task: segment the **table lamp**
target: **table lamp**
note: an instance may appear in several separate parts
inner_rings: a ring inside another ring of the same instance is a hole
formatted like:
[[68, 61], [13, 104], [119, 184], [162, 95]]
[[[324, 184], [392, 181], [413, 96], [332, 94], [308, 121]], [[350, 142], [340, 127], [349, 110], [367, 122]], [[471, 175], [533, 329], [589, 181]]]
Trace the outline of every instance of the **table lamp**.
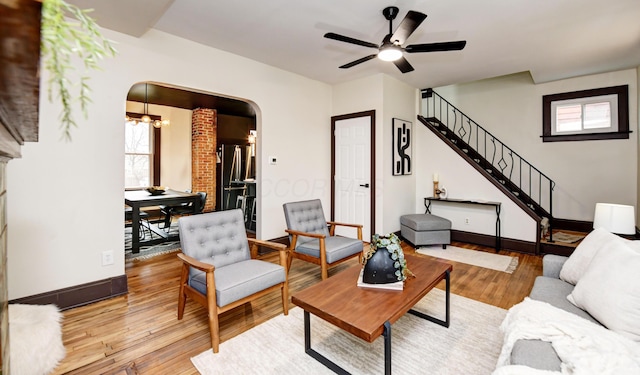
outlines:
[[596, 203], [593, 226], [595, 228], [602, 228], [612, 233], [621, 234], [635, 234], [636, 230], [635, 225], [635, 213], [634, 206], [616, 204], [606, 203]]

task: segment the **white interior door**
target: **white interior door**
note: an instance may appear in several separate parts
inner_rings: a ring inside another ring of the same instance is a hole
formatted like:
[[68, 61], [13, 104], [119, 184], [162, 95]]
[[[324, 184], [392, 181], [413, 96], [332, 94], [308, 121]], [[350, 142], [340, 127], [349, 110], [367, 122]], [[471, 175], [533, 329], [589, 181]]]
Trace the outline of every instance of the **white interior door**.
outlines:
[[[339, 120], [335, 121], [334, 144], [335, 159], [334, 170], [334, 220], [338, 222], [363, 224], [363, 240], [370, 241], [371, 235], [371, 217], [372, 197], [374, 185], [371, 177], [371, 138], [372, 116], [365, 116]], [[337, 228], [336, 234], [353, 237], [356, 233], [354, 228]]]

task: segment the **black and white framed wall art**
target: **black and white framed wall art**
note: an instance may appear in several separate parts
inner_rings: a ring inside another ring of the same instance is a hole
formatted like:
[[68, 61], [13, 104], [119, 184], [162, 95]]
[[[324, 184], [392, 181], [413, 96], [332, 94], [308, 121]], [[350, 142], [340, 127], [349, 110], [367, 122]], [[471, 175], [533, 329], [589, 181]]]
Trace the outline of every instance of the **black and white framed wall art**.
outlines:
[[413, 136], [412, 131], [412, 122], [394, 118], [392, 119], [393, 127], [393, 144], [392, 148], [393, 152], [393, 175], [410, 175], [412, 172], [412, 140]]

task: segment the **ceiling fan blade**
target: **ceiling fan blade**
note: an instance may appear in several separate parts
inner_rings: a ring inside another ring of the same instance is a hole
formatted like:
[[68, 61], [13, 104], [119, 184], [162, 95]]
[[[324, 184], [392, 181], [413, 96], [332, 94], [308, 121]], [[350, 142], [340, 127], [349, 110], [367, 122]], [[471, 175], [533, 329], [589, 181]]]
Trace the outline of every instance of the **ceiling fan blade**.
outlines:
[[406, 46], [404, 49], [407, 53], [425, 52], [452, 51], [453, 50], [461, 50], [466, 46], [466, 41], [455, 41], [453, 42], [442, 42], [438, 43], [418, 44]]
[[377, 55], [378, 54], [373, 54], [362, 58], [343, 65], [338, 68], [345, 69], [346, 69], [354, 66], [372, 59], [376, 57]]
[[413, 11], [409, 11], [405, 17], [391, 37], [391, 41], [397, 41], [400, 45], [404, 44], [409, 37], [419, 26], [422, 22], [426, 19], [427, 15], [419, 12]]
[[343, 42], [359, 45], [366, 47], [374, 48], [378, 48], [380, 47], [376, 44], [360, 40], [349, 37], [334, 33], [330, 32], [324, 35], [325, 38], [327, 38]]
[[403, 73], [407, 73], [413, 71], [414, 69], [410, 63], [403, 57], [399, 59], [392, 62], [398, 67], [398, 69]]

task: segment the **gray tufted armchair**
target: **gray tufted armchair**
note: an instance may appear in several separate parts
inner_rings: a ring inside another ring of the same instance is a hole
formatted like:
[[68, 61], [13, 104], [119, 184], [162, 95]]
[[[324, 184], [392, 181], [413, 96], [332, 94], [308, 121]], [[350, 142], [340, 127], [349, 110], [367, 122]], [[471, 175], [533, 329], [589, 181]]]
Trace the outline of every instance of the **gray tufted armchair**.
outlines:
[[[316, 264], [321, 265], [321, 274], [324, 281], [328, 276], [328, 266], [337, 264], [356, 256], [361, 259], [363, 250], [362, 231], [362, 225], [341, 223], [326, 221], [320, 199], [287, 203], [283, 206], [290, 242], [287, 269], [290, 268], [293, 257]], [[335, 226], [345, 226], [357, 228], [357, 239], [338, 236], [335, 236]]]
[[[182, 319], [187, 297], [207, 308], [208, 312], [212, 347], [214, 353], [218, 353], [220, 341], [218, 315], [280, 288], [284, 315], [288, 314], [287, 248], [282, 244], [246, 238], [243, 213], [240, 209], [226, 211], [215, 212], [179, 218], [178, 223], [182, 253], [177, 255], [183, 262], [181, 275], [178, 308], [178, 320]], [[265, 246], [279, 251], [279, 265], [257, 259], [257, 246]]]

